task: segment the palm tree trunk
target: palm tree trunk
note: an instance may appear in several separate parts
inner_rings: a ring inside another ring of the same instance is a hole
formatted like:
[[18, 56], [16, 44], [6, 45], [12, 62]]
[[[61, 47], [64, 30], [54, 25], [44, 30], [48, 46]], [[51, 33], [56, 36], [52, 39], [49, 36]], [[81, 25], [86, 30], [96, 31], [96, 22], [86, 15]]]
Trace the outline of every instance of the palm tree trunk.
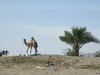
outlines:
[[79, 56], [79, 46], [80, 45], [76, 44], [75, 49], [75, 56]]
[[75, 51], [75, 56], [79, 56], [79, 50], [77, 48]]

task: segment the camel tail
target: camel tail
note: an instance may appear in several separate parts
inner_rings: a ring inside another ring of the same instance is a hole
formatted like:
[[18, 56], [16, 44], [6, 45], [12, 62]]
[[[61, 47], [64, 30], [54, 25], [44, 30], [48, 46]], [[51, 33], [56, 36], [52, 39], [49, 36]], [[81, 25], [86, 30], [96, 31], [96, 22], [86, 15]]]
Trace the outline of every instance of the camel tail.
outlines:
[[38, 45], [36, 41], [35, 42], [35, 47], [38, 47]]

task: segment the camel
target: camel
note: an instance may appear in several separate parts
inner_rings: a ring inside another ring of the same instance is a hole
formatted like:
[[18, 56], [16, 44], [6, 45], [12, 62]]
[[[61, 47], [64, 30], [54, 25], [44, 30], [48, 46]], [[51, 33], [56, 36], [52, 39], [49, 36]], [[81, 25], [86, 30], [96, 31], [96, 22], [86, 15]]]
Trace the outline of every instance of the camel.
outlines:
[[30, 54], [31, 56], [32, 51], [32, 47], [34, 47], [35, 51], [35, 55], [37, 52], [37, 47], [38, 47], [37, 43], [34, 39], [32, 36], [30, 42], [28, 42], [27, 44], [26, 39], [23, 39], [25, 45], [28, 46], [27, 51], [26, 51], [28, 56], [29, 56], [28, 51], [31, 46]]

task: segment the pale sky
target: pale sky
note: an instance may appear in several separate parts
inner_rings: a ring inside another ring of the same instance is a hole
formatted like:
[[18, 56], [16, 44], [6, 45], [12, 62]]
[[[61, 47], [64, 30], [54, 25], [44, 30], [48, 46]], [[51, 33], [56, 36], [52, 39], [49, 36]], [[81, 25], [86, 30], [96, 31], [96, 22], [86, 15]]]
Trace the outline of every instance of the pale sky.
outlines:
[[[26, 54], [27, 46], [25, 45], [23, 45], [23, 39], [26, 39], [28, 43], [33, 36], [38, 43], [38, 53], [43, 54], [58, 54], [63, 55], [63, 49], [70, 48], [71, 48], [71, 46], [61, 41], [60, 42], [59, 36], [63, 36], [64, 34], [64, 30], [69, 31], [71, 31], [71, 28], [72, 26], [87, 27], [87, 31], [91, 32], [92, 34], [100, 40], [100, 0], [0, 0], [0, 50], [8, 50], [10, 54], [9, 55], [9, 56], [23, 54], [21, 55]], [[85, 44], [80, 50], [80, 52], [89, 53], [95, 52], [99, 50], [100, 50], [100, 44], [92, 43], [87, 43], [89, 44]], [[34, 47], [32, 51], [34, 54]], [[30, 49], [29, 52], [30, 54]]]

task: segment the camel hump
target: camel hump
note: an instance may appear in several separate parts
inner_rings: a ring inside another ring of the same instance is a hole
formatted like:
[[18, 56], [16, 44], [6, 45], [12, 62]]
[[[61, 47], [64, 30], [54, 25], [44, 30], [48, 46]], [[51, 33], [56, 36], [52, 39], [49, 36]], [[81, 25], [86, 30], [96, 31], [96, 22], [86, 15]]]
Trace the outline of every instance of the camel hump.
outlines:
[[36, 47], [38, 47], [38, 45], [36, 41], [35, 40], [31, 40], [30, 42], [32, 46], [33, 45]]

